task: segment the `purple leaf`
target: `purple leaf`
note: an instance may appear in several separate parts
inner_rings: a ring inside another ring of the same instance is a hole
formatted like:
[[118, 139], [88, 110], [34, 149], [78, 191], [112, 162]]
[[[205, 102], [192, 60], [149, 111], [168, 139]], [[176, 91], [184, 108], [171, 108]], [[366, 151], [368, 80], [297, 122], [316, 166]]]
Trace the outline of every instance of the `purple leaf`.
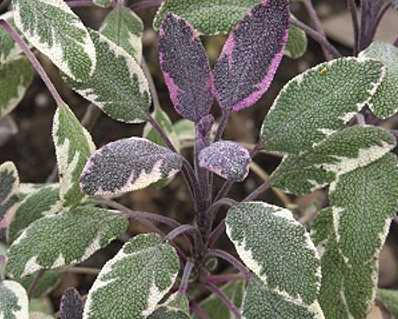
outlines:
[[201, 119], [197, 124], [196, 128], [197, 132], [197, 141], [200, 145], [204, 146], [199, 149], [209, 145], [211, 136], [210, 138], [212, 128], [215, 121], [214, 117], [210, 114]]
[[186, 22], [181, 18], [171, 13], [166, 16], [160, 28], [159, 51], [160, 65], [163, 72], [164, 78], [169, 90], [171, 99], [177, 112], [185, 118], [197, 122], [204, 116], [209, 114], [213, 102], [212, 85], [212, 76], [207, 56], [204, 48], [191, 25]]
[[68, 288], [70, 289], [67, 289], [62, 297], [61, 301], [60, 310], [60, 319], [81, 319], [83, 316], [83, 302], [81, 297], [79, 293], [76, 289], [72, 288]]
[[228, 180], [235, 181], [242, 181], [247, 177], [249, 170], [249, 165], [251, 161], [250, 153], [238, 143], [227, 141], [220, 141], [210, 145], [210, 146], [203, 149], [199, 154], [199, 163], [200, 167], [204, 168]]
[[283, 57], [283, 51], [288, 39], [289, 13], [287, 0], [263, 0], [261, 4], [254, 7], [233, 30], [226, 42], [214, 70], [214, 78], [215, 94], [222, 108], [237, 111], [251, 106], [259, 100], [269, 87]]
[[132, 137], [107, 144], [94, 153], [86, 164], [81, 177], [81, 189], [86, 193], [90, 195], [115, 196], [131, 191], [144, 188], [164, 178], [168, 178], [176, 174], [182, 168], [182, 157], [166, 148], [142, 138]]

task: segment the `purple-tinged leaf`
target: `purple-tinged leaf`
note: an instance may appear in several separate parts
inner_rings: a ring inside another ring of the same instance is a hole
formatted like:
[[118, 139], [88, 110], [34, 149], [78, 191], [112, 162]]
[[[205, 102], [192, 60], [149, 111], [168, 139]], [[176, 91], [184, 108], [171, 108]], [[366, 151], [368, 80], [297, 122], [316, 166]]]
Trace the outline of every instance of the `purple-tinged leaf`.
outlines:
[[81, 319], [83, 315], [83, 302], [81, 297], [79, 293], [76, 289], [72, 288], [70, 288], [65, 291], [61, 301], [60, 312], [60, 318], [63, 319]]
[[204, 168], [228, 180], [235, 181], [242, 181], [247, 177], [249, 170], [249, 165], [251, 161], [250, 153], [238, 143], [227, 141], [220, 141], [210, 145], [210, 146], [203, 149], [199, 154], [199, 163], [200, 167]]
[[86, 164], [81, 177], [81, 189], [86, 193], [90, 195], [115, 196], [131, 191], [144, 188], [162, 179], [174, 176], [182, 168], [182, 157], [166, 148], [142, 138], [132, 137], [107, 144], [94, 153]]
[[210, 114], [201, 119], [197, 124], [196, 127], [197, 135], [196, 133], [197, 138], [197, 142], [201, 149], [204, 147], [209, 145], [211, 137], [211, 132], [215, 121], [214, 117]]
[[215, 93], [221, 108], [236, 111], [249, 107], [256, 103], [268, 89], [283, 57], [283, 51], [288, 39], [289, 13], [287, 0], [263, 0], [261, 4], [254, 7], [235, 28], [225, 43], [223, 50], [214, 70], [214, 79]]
[[181, 18], [172, 14], [168, 14], [162, 24], [160, 29], [159, 52], [160, 65], [163, 72], [164, 78], [169, 90], [172, 102], [177, 112], [183, 117], [196, 122], [209, 113], [213, 102], [212, 86], [213, 80], [207, 56], [204, 48], [191, 25], [186, 22]]

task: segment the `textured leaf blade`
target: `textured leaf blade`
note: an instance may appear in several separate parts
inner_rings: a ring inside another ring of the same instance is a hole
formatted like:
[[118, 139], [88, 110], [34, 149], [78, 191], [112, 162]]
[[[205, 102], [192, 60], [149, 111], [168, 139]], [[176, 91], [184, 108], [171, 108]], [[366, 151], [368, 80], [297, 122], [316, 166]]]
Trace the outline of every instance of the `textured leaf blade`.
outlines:
[[350, 58], [343, 58], [321, 64], [292, 79], [282, 90], [273, 105], [263, 124], [260, 135], [263, 143], [268, 150], [291, 154], [298, 154], [308, 150], [334, 132], [344, 128], [346, 123], [365, 105], [376, 92], [384, 76], [385, 69], [381, 63], [373, 60]]
[[172, 307], [162, 306], [161, 306], [153, 313], [148, 317], [146, 318], [151, 319], [190, 319], [191, 317], [185, 312], [178, 309]]
[[290, 58], [295, 59], [297, 59], [303, 56], [307, 50], [308, 44], [308, 40], [305, 32], [299, 28], [295, 26], [290, 26], [288, 33], [288, 41], [284, 51], [284, 54]]
[[168, 14], [161, 25], [159, 44], [159, 54], [160, 64], [164, 78], [170, 93], [170, 97], [177, 112], [187, 119], [197, 122], [209, 113], [213, 102], [212, 87], [212, 77], [208, 59], [203, 45], [190, 24], [186, 22], [181, 18], [172, 14]]
[[15, 11], [14, 18], [16, 26], [25, 36], [31, 44], [44, 54], [61, 70], [66, 74], [74, 79], [83, 81], [88, 79], [94, 72], [96, 63], [96, 52], [87, 30], [79, 19], [64, 1], [60, 0], [13, 0], [13, 6]]
[[132, 137], [107, 144], [94, 153], [87, 163], [85, 168], [81, 177], [81, 189], [86, 193], [90, 195], [116, 196], [127, 192], [144, 188], [160, 180], [174, 176], [182, 168], [182, 157], [166, 148], [158, 145], [142, 138]]
[[313, 304], [318, 294], [320, 281], [320, 271], [318, 254], [304, 227], [294, 220], [292, 213], [288, 210], [260, 202], [250, 202], [240, 204], [229, 209], [226, 220], [227, 234], [235, 246], [239, 255], [248, 268], [254, 272], [267, 286], [272, 292], [307, 305]]
[[289, 13], [287, 0], [268, 0], [254, 7], [235, 28], [227, 39], [222, 52], [214, 68], [214, 79], [215, 93], [221, 108], [236, 111], [249, 107], [259, 100], [269, 87], [283, 57], [283, 51], [288, 39]]
[[28, 297], [25, 289], [18, 283], [14, 281], [7, 280], [0, 282], [0, 318], [7, 319], [29, 319], [28, 306]]
[[54, 117], [52, 136], [55, 146], [59, 174], [60, 186], [60, 196], [64, 206], [73, 206], [78, 204], [84, 196], [80, 189], [79, 180], [83, 169], [89, 157], [95, 150], [95, 146], [90, 135], [86, 129], [81, 125], [79, 121], [67, 105], [59, 106]]
[[15, 166], [12, 162], [6, 162], [0, 165], [0, 229], [8, 226], [10, 222], [16, 205], [18, 201], [18, 197], [17, 193], [19, 188], [19, 178], [17, 170]]
[[144, 30], [144, 25], [140, 17], [131, 10], [122, 6], [116, 6], [106, 17], [100, 29], [100, 33], [104, 35], [118, 46], [122, 48], [139, 62], [141, 61], [143, 47], [142, 42], [142, 38]]
[[396, 138], [386, 130], [379, 128], [368, 126], [353, 126], [333, 134], [317, 145], [312, 149], [299, 155], [290, 155], [286, 156], [276, 171], [272, 174], [270, 182], [273, 186], [294, 194], [303, 195], [312, 192], [325, 186], [331, 183], [340, 175], [348, 173], [360, 167], [366, 166], [382, 157], [396, 146]]
[[102, 248], [126, 230], [128, 223], [125, 217], [114, 213], [114, 212], [93, 207], [79, 207], [70, 211], [44, 217], [31, 224], [10, 247], [8, 253], [8, 260], [6, 268], [7, 273], [16, 278], [24, 277], [42, 269], [55, 269], [64, 266], [79, 263], [90, 257], [93, 253]]
[[377, 294], [377, 299], [394, 317], [398, 317], [398, 293], [396, 290], [378, 289]]
[[240, 182], [246, 178], [249, 172], [249, 166], [251, 161], [251, 157], [249, 151], [238, 143], [229, 141], [219, 141], [201, 150], [199, 154], [199, 163], [200, 167], [204, 168], [228, 180]]
[[[127, 242], [115, 257], [109, 261], [102, 269], [89, 293], [84, 310], [83, 319], [101, 319], [105, 318], [112, 319], [120, 319], [123, 314], [128, 314], [128, 318], [139, 319], [144, 319], [152, 313], [156, 308], [157, 304], [165, 295], [173, 285], [179, 270], [179, 260], [175, 249], [156, 235], [150, 234], [136, 236], [128, 242]], [[103, 307], [107, 304], [112, 304], [112, 307]]]
[[[9, 61], [14, 59], [19, 58], [22, 51], [20, 48], [8, 33], [2, 27], [0, 30], [0, 44], [1, 42], [0, 51], [0, 64], [3, 64]], [[14, 27], [14, 18], [13, 20], [14, 12], [10, 11], [0, 15], [0, 19], [4, 19]]]
[[97, 54], [97, 63], [95, 71], [92, 77], [84, 83], [67, 78], [67, 81], [75, 91], [91, 102], [95, 104], [99, 107], [109, 116], [115, 120], [128, 123], [142, 123], [146, 121], [151, 101], [149, 90], [148, 83], [141, 68], [135, 60], [125, 51], [96, 31], [90, 29], [90, 35], [94, 43]]
[[100, 7], [107, 8], [111, 6], [112, 4], [112, 0], [93, 0], [93, 3], [98, 6]]
[[62, 297], [60, 309], [60, 318], [63, 319], [82, 319], [84, 303], [81, 297], [77, 290], [73, 288], [69, 288], [71, 289], [67, 289]]
[[[55, 289], [61, 281], [61, 276], [63, 275], [59, 272], [53, 271], [46, 271], [37, 282], [34, 290], [32, 293], [32, 298], [38, 298], [46, 296]], [[35, 274], [16, 280], [28, 291], [36, 277]]]

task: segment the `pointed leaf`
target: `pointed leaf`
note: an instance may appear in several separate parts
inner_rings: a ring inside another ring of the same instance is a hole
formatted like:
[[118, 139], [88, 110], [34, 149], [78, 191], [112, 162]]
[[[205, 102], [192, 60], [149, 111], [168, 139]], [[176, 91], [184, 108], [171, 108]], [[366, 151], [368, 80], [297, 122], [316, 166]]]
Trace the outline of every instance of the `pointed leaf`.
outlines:
[[18, 283], [14, 281], [5, 280], [5, 281], [0, 282], [0, 318], [5, 319], [29, 319], [28, 306], [28, 297], [25, 289]]
[[79, 207], [70, 211], [44, 217], [31, 224], [10, 247], [8, 253], [8, 260], [6, 269], [7, 273], [16, 278], [23, 277], [32, 274], [41, 269], [54, 269], [68, 265], [76, 264], [85, 260], [98, 250], [104, 247], [127, 229], [128, 222], [124, 216], [118, 215], [111, 211], [92, 207]]
[[17, 194], [19, 187], [19, 178], [17, 170], [15, 166], [12, 162], [6, 162], [0, 165], [0, 229], [8, 226], [10, 222], [15, 209], [17, 203], [19, 199]]
[[68, 289], [67, 289], [62, 297], [60, 309], [60, 318], [63, 319], [81, 319], [83, 314], [83, 308], [84, 306], [83, 301], [79, 293], [76, 289], [72, 288]]
[[335, 180], [338, 176], [368, 165], [382, 157], [396, 146], [396, 138], [385, 129], [368, 126], [353, 126], [333, 134], [322, 142], [318, 144], [312, 149], [305, 152], [299, 155], [290, 155], [286, 156], [279, 167], [272, 175], [270, 181], [273, 186], [293, 194], [302, 195], [309, 193], [328, 185]]
[[267, 0], [253, 8], [235, 28], [228, 38], [219, 59], [214, 68], [214, 77], [215, 93], [220, 105], [224, 109], [236, 111], [249, 107], [259, 100], [269, 87], [283, 57], [283, 50], [288, 39], [289, 13], [287, 0]]
[[128, 241], [114, 258], [107, 262], [101, 271], [89, 293], [84, 310], [83, 319], [119, 319], [123, 318], [138, 319], [143, 319], [150, 315], [155, 309], [158, 303], [167, 293], [171, 289], [178, 274], [179, 268], [179, 260], [175, 249], [156, 235], [152, 234], [147, 234], [143, 235], [139, 235]]
[[288, 41], [284, 51], [284, 54], [290, 58], [295, 59], [302, 57], [305, 53], [307, 49], [308, 44], [308, 40], [305, 32], [299, 28], [295, 26], [291, 25], [289, 29], [288, 36]]
[[81, 177], [81, 189], [86, 193], [90, 195], [115, 196], [128, 192], [144, 188], [155, 182], [175, 175], [182, 168], [182, 156], [156, 144], [142, 138], [132, 137], [107, 144], [94, 153], [88, 162]]
[[246, 178], [249, 172], [249, 165], [251, 161], [251, 157], [249, 151], [238, 143], [227, 141], [221, 141], [213, 143], [199, 152], [199, 166], [208, 170], [228, 180], [240, 182]]
[[[20, 48], [8, 33], [2, 28], [0, 28], [0, 65], [10, 61], [20, 58], [22, 51]], [[14, 11], [10, 11], [0, 15], [0, 19], [4, 19], [14, 27], [15, 26], [13, 16], [14, 18]]]
[[398, 291], [396, 290], [378, 289], [377, 294], [377, 299], [390, 313], [390, 314], [394, 316], [394, 318], [398, 317]]
[[146, 121], [148, 112], [151, 104], [151, 100], [147, 81], [144, 75], [143, 71], [134, 58], [121, 48], [96, 31], [90, 30], [90, 35], [94, 43], [97, 54], [97, 65], [93, 76], [88, 80], [83, 83], [78, 81], [74, 81], [70, 79], [66, 79], [73, 89], [85, 98], [99, 107], [109, 116], [115, 120], [128, 123], [142, 123]]
[[316, 299], [319, 290], [320, 276], [319, 258], [315, 248], [304, 227], [294, 220], [292, 213], [286, 209], [260, 202], [249, 202], [240, 204], [229, 209], [226, 220], [227, 234], [233, 243], [239, 255], [248, 268], [256, 274], [265, 284], [271, 292], [307, 305], [312, 305]]
[[110, 7], [112, 4], [112, 0], [93, 0], [93, 3], [98, 6], [105, 8]]
[[308, 150], [336, 131], [341, 130], [354, 115], [359, 112], [375, 93], [383, 78], [385, 68], [381, 63], [373, 60], [350, 58], [342, 58], [321, 64], [292, 79], [282, 90], [273, 105], [263, 124], [260, 135], [263, 143], [267, 149], [284, 153], [297, 154]]
[[160, 29], [159, 50], [159, 59], [164, 78], [169, 90], [171, 100], [176, 110], [181, 116], [194, 122], [198, 122], [203, 117], [209, 113], [213, 102], [212, 87], [212, 77], [208, 59], [203, 45], [190, 24], [186, 22], [181, 18], [172, 14], [168, 14], [162, 24]]
[[95, 151], [95, 146], [89, 133], [81, 124], [66, 104], [57, 108], [53, 124], [53, 130], [52, 134], [56, 152], [58, 166], [60, 185], [60, 196], [65, 207], [77, 205], [81, 201], [84, 196], [80, 189], [79, 183], [79, 179], [83, 169], [91, 153]]
[[118, 46], [122, 48], [139, 62], [141, 62], [143, 45], [142, 44], [142, 40], [144, 29], [144, 25], [141, 19], [131, 10], [122, 6], [116, 6], [106, 17], [100, 29], [100, 33], [104, 35]]

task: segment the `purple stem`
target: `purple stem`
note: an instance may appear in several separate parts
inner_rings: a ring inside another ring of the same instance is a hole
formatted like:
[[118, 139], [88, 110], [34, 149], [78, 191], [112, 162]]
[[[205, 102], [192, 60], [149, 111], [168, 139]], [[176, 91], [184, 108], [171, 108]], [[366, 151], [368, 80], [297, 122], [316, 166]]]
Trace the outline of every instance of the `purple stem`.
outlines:
[[208, 243], [208, 247], [210, 248], [214, 247], [215, 244], [219, 238], [224, 232], [226, 228], [225, 221], [225, 219], [223, 219], [211, 233], [209, 237]]
[[226, 180], [223, 185], [215, 197], [213, 202], [216, 202], [227, 195], [228, 195], [229, 192], [234, 183], [234, 181]]
[[188, 259], [185, 265], [180, 285], [178, 291], [179, 294], [184, 295], [186, 294], [188, 289], [189, 284], [189, 280], [194, 266], [194, 264], [189, 260]]
[[377, 30], [383, 18], [390, 8], [391, 8], [392, 4], [391, 1], [390, 3], [386, 3], [384, 7], [382, 8], [377, 17], [377, 20], [376, 20], [373, 32], [372, 39], [375, 37]]
[[219, 298], [230, 311], [234, 314], [237, 319], [240, 319], [241, 317], [240, 311], [229, 299], [221, 289], [211, 282], [207, 282], [206, 285], [207, 288]]
[[230, 110], [223, 110], [222, 116], [220, 120], [220, 123], [217, 130], [214, 140], [215, 142], [221, 139], [225, 130], [230, 116], [232, 111]]
[[250, 194], [241, 202], [246, 202], [257, 199], [261, 194], [267, 191], [270, 187], [270, 185], [268, 181], [267, 181], [262, 184]]
[[242, 273], [247, 280], [249, 279], [251, 275], [250, 272], [245, 265], [236, 258], [230, 254], [225, 251], [218, 249], [212, 249], [208, 250], [208, 256], [221, 258], [222, 259], [226, 261]]
[[93, 0], [73, 0], [68, 2], [67, 1], [68, 6], [72, 8], [87, 7], [92, 6], [94, 5], [92, 1]]
[[241, 273], [234, 274], [236, 273], [229, 273], [231, 274], [214, 275], [210, 275], [207, 277], [207, 281], [217, 285], [228, 283], [232, 281], [241, 280], [245, 279], [244, 278]]
[[209, 319], [209, 317], [205, 310], [197, 303], [193, 301], [192, 301], [190, 305], [191, 311], [193, 313], [200, 319]]
[[186, 225], [182, 225], [174, 229], [165, 236], [164, 240], [168, 241], [172, 241], [179, 236], [186, 233], [191, 233], [199, 230], [193, 226], [188, 224], [184, 224]]
[[5, 20], [1, 19], [0, 21], [0, 25], [13, 39], [20, 47], [23, 51], [31, 63], [33, 67], [37, 72], [40, 76], [47, 87], [51, 95], [52, 95], [58, 106], [64, 105], [65, 103], [59, 94], [57, 90], [48, 76], [41, 64], [31, 50], [27, 44], [24, 40], [9, 23]]
[[143, 0], [145, 1], [141, 1], [130, 6], [131, 9], [135, 11], [139, 11], [141, 10], [150, 8], [160, 6], [163, 0]]
[[354, 36], [355, 42], [354, 40], [354, 44], [353, 53], [355, 57], [358, 53], [359, 47], [359, 38], [360, 30], [358, 14], [358, 10], [356, 5], [355, 0], [347, 0], [347, 6], [349, 9], [351, 14], [353, 26]]

